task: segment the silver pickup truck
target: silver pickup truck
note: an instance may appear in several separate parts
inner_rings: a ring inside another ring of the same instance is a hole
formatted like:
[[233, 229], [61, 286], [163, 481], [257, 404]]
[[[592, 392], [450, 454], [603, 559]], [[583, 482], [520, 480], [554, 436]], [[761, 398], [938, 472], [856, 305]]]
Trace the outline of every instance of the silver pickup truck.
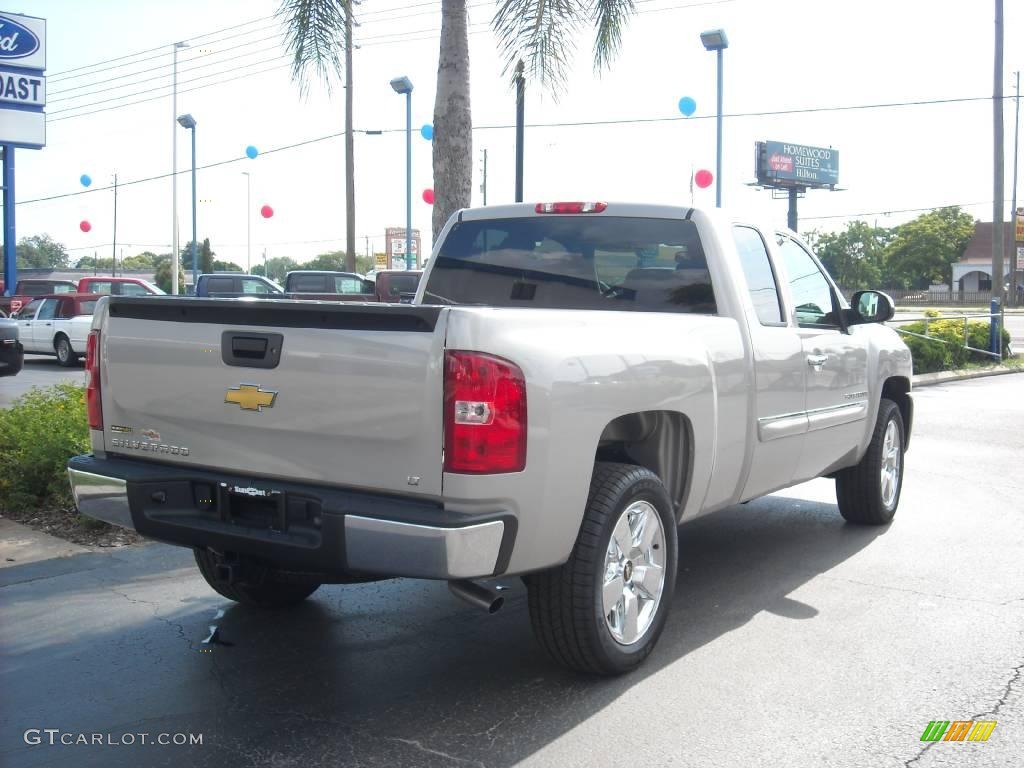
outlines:
[[527, 585], [531, 620], [540, 643], [558, 662], [599, 675], [626, 672], [647, 657], [664, 626], [677, 578], [677, 524], [818, 476], [835, 477], [839, 513], [851, 523], [887, 525], [897, 509], [912, 418], [911, 353], [883, 323], [894, 313], [889, 297], [869, 290], [855, 295], [850, 308], [809, 248], [792, 234], [726, 217], [721, 211], [615, 203], [548, 203], [461, 210], [447, 222], [412, 305], [113, 296], [98, 306], [88, 344], [87, 397], [93, 454], [71, 459], [69, 473], [79, 511], [158, 540], [194, 549], [199, 569], [212, 588], [229, 599], [264, 608], [286, 607], [307, 597], [321, 585], [401, 576], [446, 580], [456, 594], [493, 612], [502, 600], [486, 580], [520, 574]]

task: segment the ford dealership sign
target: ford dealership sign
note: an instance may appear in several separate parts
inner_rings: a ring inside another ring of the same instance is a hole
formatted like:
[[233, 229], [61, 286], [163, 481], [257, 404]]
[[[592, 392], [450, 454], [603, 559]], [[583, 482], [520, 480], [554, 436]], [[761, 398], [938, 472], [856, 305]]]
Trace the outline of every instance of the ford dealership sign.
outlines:
[[46, 63], [46, 21], [43, 19], [0, 11], [0, 144], [37, 149], [45, 145]]
[[40, 49], [40, 40], [32, 30], [27, 27], [8, 17], [0, 15], [0, 59], [24, 59]]

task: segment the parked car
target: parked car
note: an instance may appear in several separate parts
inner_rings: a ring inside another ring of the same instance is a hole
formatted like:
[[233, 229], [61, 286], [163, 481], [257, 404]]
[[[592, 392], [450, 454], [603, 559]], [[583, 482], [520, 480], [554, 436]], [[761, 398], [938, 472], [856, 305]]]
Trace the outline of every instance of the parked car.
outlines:
[[422, 270], [382, 270], [376, 272], [373, 277], [375, 293], [378, 301], [390, 303], [411, 303], [416, 293], [422, 274]]
[[287, 273], [284, 284], [285, 294], [290, 298], [313, 300], [344, 301], [378, 301], [373, 282], [355, 273], [305, 270], [296, 270]]
[[34, 297], [50, 294], [67, 293], [74, 293], [77, 289], [77, 283], [67, 280], [62, 280], [35, 278], [30, 278], [17, 281], [13, 295], [8, 297], [0, 295], [0, 317], [8, 317], [17, 312]]
[[55, 355], [62, 366], [72, 367], [86, 351], [86, 343], [93, 315], [99, 296], [87, 293], [72, 293], [36, 297], [16, 314], [22, 344], [25, 352], [35, 354]]
[[201, 297], [232, 298], [241, 297], [268, 298], [282, 298], [282, 288], [275, 283], [262, 276], [238, 273], [211, 273], [199, 275], [194, 295]]
[[8, 319], [0, 319], [0, 376], [13, 376], [20, 372], [23, 366], [24, 351], [19, 339], [19, 328], [16, 321]]
[[445, 226], [412, 306], [274, 301], [258, 307], [235, 301], [111, 297], [94, 318], [88, 342], [88, 414], [93, 453], [68, 462], [77, 507], [82, 513], [194, 551], [199, 571], [215, 592], [263, 610], [296, 604], [324, 584], [397, 577], [447, 580], [453, 593], [493, 613], [503, 601], [487, 579], [523, 576], [538, 644], [566, 666], [597, 674], [625, 673], [646, 659], [666, 624], [678, 575], [678, 524], [813, 478], [835, 478], [839, 514], [852, 523], [885, 526], [897, 512], [913, 418], [910, 351], [886, 322], [895, 312], [888, 295], [862, 290], [848, 304], [809, 247], [794, 234], [713, 210], [637, 204], [551, 203], [459, 210]]
[[82, 278], [79, 282], [77, 288], [77, 292], [105, 295], [165, 295], [165, 292], [153, 283], [139, 278], [129, 277], [94, 276]]

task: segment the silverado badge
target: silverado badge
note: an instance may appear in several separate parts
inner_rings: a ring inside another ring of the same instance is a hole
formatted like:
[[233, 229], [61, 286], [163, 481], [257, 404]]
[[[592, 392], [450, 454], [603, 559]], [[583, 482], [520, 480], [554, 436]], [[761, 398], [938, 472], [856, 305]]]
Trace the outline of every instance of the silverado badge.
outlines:
[[244, 410], [262, 411], [264, 407], [273, 407], [278, 393], [274, 391], [265, 391], [258, 385], [242, 383], [237, 387], [228, 389], [225, 398], [225, 403], [231, 403], [239, 405]]

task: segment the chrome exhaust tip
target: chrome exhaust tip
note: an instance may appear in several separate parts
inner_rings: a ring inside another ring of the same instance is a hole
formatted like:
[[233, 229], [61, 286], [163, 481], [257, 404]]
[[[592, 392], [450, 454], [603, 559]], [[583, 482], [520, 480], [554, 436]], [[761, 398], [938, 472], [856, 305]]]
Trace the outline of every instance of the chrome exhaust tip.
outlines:
[[504, 603], [504, 597], [486, 586], [470, 580], [450, 580], [448, 584], [449, 590], [456, 596], [468, 603], [484, 610], [489, 614], [493, 614], [500, 610]]

